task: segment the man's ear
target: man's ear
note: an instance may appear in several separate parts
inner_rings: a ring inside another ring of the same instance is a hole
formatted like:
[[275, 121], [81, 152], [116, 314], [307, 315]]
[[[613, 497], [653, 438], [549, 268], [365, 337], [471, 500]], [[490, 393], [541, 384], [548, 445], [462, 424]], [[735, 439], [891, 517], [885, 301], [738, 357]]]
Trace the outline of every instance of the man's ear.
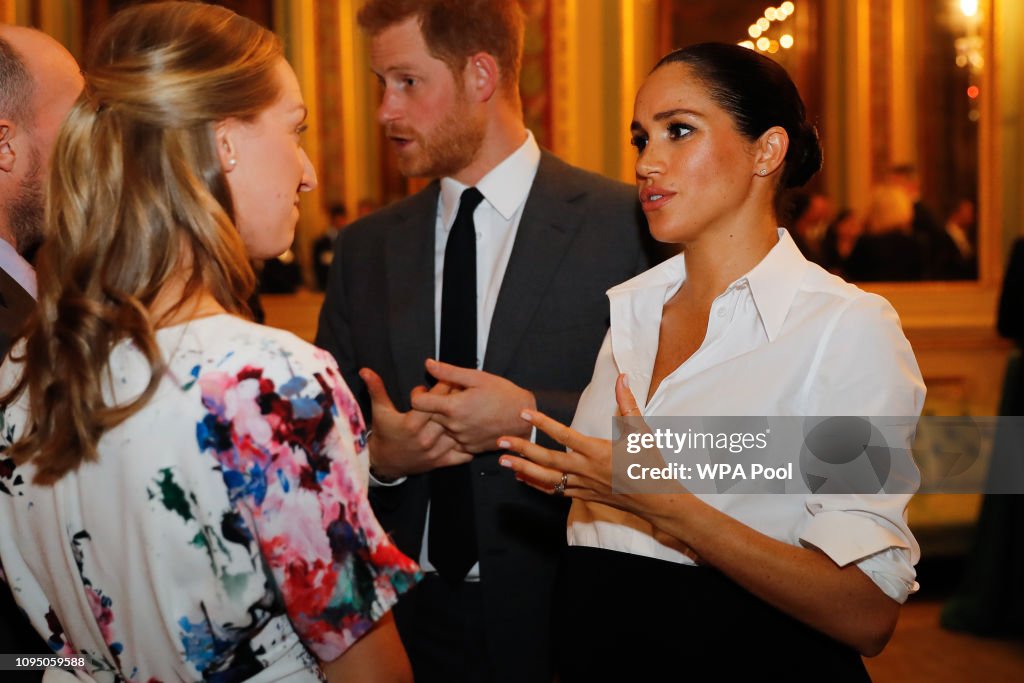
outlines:
[[788, 135], [783, 127], [773, 126], [764, 132], [757, 140], [756, 147], [754, 175], [767, 176], [782, 168], [788, 148]]
[[466, 91], [474, 101], [481, 102], [488, 101], [498, 89], [500, 83], [501, 71], [495, 58], [487, 52], [479, 52], [469, 57], [464, 73]]
[[11, 144], [11, 142], [15, 136], [16, 127], [14, 123], [9, 120], [0, 119], [0, 171], [7, 173], [13, 172], [16, 160], [16, 154]]
[[216, 149], [221, 166], [222, 172], [229, 173], [237, 166], [236, 149], [234, 142], [237, 134], [238, 122], [234, 119], [226, 119], [215, 124], [215, 133]]

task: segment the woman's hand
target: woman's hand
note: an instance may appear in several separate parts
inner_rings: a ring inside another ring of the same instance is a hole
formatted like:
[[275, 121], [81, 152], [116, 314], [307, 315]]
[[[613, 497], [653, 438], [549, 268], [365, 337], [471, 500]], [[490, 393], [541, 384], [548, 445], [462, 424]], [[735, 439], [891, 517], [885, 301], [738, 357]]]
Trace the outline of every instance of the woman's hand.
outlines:
[[[548, 449], [522, 438], [503, 435], [498, 441], [498, 446], [522, 456], [504, 455], [499, 460], [500, 464], [513, 470], [519, 480], [541, 491], [613, 505], [612, 458], [612, 441], [585, 436], [538, 411], [525, 410], [522, 414], [522, 418], [568, 449], [564, 452]], [[622, 415], [640, 415], [635, 399], [628, 387], [624, 375], [620, 375], [616, 384], [616, 396]]]
[[[512, 469], [518, 479], [541, 491], [604, 504], [643, 516], [651, 495], [636, 491], [636, 485], [613, 468], [613, 441], [586, 436], [537, 411], [524, 411], [522, 417], [569, 450], [564, 452], [548, 449], [524, 439], [510, 436], [500, 437], [498, 446], [521, 456], [503, 455], [499, 461], [502, 466]], [[633, 430], [648, 430], [624, 374], [620, 374], [615, 385], [616, 398], [620, 415], [636, 419], [629, 427]], [[644, 450], [632, 459], [646, 465], [664, 467], [665, 463], [657, 449]], [[685, 492], [681, 484], [678, 492]]]
[[[499, 459], [500, 464], [513, 470], [519, 480], [546, 493], [567, 496], [614, 507], [639, 516], [655, 525], [652, 531], [655, 540], [686, 555], [695, 562], [700, 562], [697, 553], [677, 538], [659, 527], [658, 507], [672, 504], [671, 495], [637, 492], [631, 482], [617, 478], [612, 463], [613, 441], [585, 436], [538, 411], [524, 411], [523, 418], [567, 448], [566, 452], [550, 450], [522, 438], [502, 436], [497, 445], [522, 456], [504, 455]], [[621, 416], [636, 418], [630, 426], [634, 430], [648, 430], [624, 374], [619, 374], [615, 388], [618, 407]], [[665, 466], [659, 450], [651, 449], [634, 456], [634, 460], [650, 466]], [[680, 483], [678, 493], [688, 495]]]

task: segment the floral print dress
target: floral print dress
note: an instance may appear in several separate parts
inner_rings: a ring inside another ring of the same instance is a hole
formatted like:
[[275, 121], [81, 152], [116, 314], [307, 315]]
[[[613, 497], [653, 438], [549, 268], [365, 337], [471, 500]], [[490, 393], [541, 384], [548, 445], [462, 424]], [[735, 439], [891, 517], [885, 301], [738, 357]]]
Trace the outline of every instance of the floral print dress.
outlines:
[[[344, 653], [420, 578], [419, 568], [392, 545], [373, 515], [366, 498], [365, 427], [358, 407], [329, 355], [289, 334], [220, 314], [159, 330], [156, 337], [169, 366], [158, 390], [145, 407], [100, 439], [98, 462], [85, 463], [52, 486], [35, 486], [33, 462], [18, 466], [4, 453], [25, 426], [25, 397], [0, 415], [0, 564], [19, 604], [56, 653], [85, 656], [89, 675], [104, 681], [241, 680], [316, 680], [322, 676], [313, 655], [329, 662]], [[126, 341], [111, 353], [108, 399], [122, 401], [140, 394], [149, 379], [149, 367], [142, 355]], [[0, 371], [0, 388], [10, 387], [20, 368], [9, 360]]]

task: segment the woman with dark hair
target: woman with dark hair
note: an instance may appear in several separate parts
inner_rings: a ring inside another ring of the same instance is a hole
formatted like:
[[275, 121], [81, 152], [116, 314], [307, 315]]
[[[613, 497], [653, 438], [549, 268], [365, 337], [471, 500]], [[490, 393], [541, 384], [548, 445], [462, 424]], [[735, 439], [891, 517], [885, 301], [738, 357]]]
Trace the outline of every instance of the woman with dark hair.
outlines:
[[[749, 675], [765, 680], [866, 680], [861, 655], [877, 655], [890, 637], [902, 603], [916, 588], [914, 566], [920, 553], [904, 517], [910, 495], [689, 493], [679, 481], [674, 493], [656, 494], [612, 489], [612, 416], [917, 416], [921, 411], [925, 386], [893, 308], [883, 298], [864, 292], [806, 260], [777, 219], [776, 202], [782, 190], [803, 185], [821, 166], [821, 149], [797, 90], [783, 69], [765, 56], [735, 45], [701, 44], [671, 53], [654, 68], [637, 95], [632, 128], [639, 196], [655, 238], [682, 245], [682, 254], [609, 291], [612, 325], [570, 429], [535, 411], [525, 411], [524, 418], [569, 448], [567, 453], [552, 451], [523, 439], [503, 436], [498, 445], [521, 456], [503, 455], [501, 463], [539, 490], [572, 497], [564, 581], [555, 601], [562, 619], [560, 656], [563, 681], [676, 679], [689, 676], [686, 654], [723, 680]], [[898, 435], [909, 443], [913, 425]]]
[[0, 564], [20, 606], [62, 660], [100, 680], [317, 680], [328, 679], [405, 681], [412, 677], [389, 609], [419, 578], [417, 565], [397, 551], [374, 518], [366, 497], [365, 428], [358, 406], [329, 355], [287, 333], [250, 323], [245, 303], [255, 284], [249, 259], [276, 255], [291, 243], [298, 216], [299, 194], [316, 188], [315, 172], [300, 143], [307, 111], [294, 73], [273, 33], [221, 7], [197, 3], [159, 3], [134, 6], [116, 15], [98, 38], [86, 69], [85, 88], [62, 126], [53, 152], [46, 238], [38, 259], [39, 309], [1, 371]]

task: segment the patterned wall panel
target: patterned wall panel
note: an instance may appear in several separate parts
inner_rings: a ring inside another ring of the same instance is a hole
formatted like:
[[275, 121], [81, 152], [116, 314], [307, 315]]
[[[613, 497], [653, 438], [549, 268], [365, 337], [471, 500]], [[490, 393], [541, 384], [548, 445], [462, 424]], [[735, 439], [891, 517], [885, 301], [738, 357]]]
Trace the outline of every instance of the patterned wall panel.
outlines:
[[551, 147], [552, 110], [551, 101], [552, 94], [550, 73], [551, 63], [551, 0], [521, 0], [526, 17], [526, 25], [522, 71], [520, 81], [520, 88], [527, 127], [532, 130], [539, 144], [547, 148]]
[[341, 81], [342, 67], [341, 61], [346, 53], [341, 48], [338, 28], [340, 20], [339, 0], [324, 0], [316, 3], [315, 39], [319, 61], [317, 72], [317, 81], [321, 123], [319, 127], [322, 163], [318, 192], [323, 206], [344, 201], [345, 183], [343, 158], [344, 146], [342, 119], [342, 85]]
[[870, 4], [869, 54], [870, 76], [871, 154], [871, 173], [873, 182], [878, 183], [884, 180], [891, 162], [890, 158], [891, 140], [890, 102], [889, 98], [890, 88], [892, 49], [892, 34], [890, 30], [891, 14], [891, 5], [889, 0], [873, 0]]

